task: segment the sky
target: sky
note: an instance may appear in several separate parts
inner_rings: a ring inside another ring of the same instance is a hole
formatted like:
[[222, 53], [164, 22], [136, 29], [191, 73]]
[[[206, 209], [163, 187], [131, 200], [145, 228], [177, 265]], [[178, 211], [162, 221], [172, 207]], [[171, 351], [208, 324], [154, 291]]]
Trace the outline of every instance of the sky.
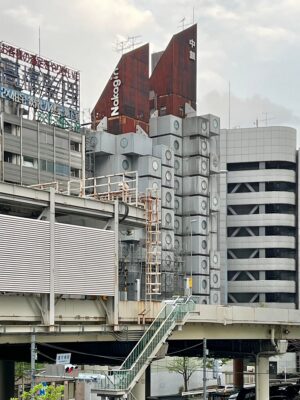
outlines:
[[39, 25], [41, 34], [41, 55], [80, 70], [81, 76], [81, 106], [86, 120], [89, 111], [95, 104], [121, 55], [115, 51], [116, 42], [138, 35], [137, 41], [143, 44], [149, 42], [151, 52], [163, 50], [173, 35], [194, 21], [198, 23], [198, 66], [197, 103], [198, 115], [212, 113], [221, 117], [221, 126], [227, 129], [229, 125], [229, 81], [231, 97], [230, 127], [254, 127], [257, 121], [259, 126], [274, 125], [286, 125], [294, 127], [300, 131], [300, 81], [299, 77], [300, 65], [300, 0], [50, 0], [0, 0], [0, 39], [33, 52], [38, 52], [39, 40]]

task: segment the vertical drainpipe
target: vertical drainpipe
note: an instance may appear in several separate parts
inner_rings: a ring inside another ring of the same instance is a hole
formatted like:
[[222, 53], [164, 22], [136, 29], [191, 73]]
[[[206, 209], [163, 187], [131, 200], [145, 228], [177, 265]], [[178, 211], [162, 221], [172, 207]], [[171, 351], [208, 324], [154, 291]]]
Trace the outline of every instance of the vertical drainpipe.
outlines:
[[117, 327], [118, 325], [119, 303], [119, 275], [118, 277], [119, 271], [119, 234], [119, 201], [115, 199], [114, 206], [114, 221], [115, 243], [115, 283], [114, 304], [114, 326]]
[[55, 305], [55, 189], [50, 187], [50, 192], [49, 196], [50, 202], [50, 283], [49, 306], [49, 325], [53, 327], [55, 320], [55, 309], [54, 311]]

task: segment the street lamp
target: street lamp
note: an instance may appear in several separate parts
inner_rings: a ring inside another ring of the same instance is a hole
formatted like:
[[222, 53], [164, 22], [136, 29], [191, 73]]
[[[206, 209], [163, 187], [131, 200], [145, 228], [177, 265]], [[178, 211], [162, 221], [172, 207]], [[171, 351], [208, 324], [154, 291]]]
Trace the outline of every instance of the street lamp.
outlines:
[[190, 219], [190, 247], [191, 245], [190, 252], [190, 276], [189, 283], [190, 295], [192, 295], [192, 264], [192, 234], [193, 236], [192, 228], [192, 224], [198, 221], [195, 219]]

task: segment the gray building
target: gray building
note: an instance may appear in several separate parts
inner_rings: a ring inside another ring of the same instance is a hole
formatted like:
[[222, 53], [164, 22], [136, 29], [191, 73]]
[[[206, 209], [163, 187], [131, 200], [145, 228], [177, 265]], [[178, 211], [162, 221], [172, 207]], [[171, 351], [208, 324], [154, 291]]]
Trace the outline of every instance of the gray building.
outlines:
[[27, 119], [26, 116], [22, 116], [23, 110], [21, 105], [16, 104], [11, 101], [1, 99], [0, 104], [0, 180], [3, 181], [25, 185], [29, 185], [45, 183], [56, 181], [69, 181], [73, 179], [83, 178], [82, 171], [84, 171], [84, 138], [82, 134], [66, 130], [32, 120]]
[[284, 127], [267, 127], [243, 129], [221, 130], [220, 140], [221, 158], [220, 190], [221, 198], [220, 227], [219, 235], [221, 255], [222, 295], [222, 303], [236, 303], [256, 306], [259, 304], [270, 307], [299, 308], [298, 291], [298, 230], [297, 173], [298, 167], [296, 145], [296, 129]]
[[[220, 255], [218, 249], [218, 215], [220, 203], [219, 198], [219, 130], [220, 123], [219, 118], [212, 115], [198, 117], [192, 116], [183, 119], [172, 115], [150, 117], [150, 138], [144, 132], [113, 135], [103, 130], [87, 132], [87, 175], [96, 177], [119, 173], [127, 175], [130, 171], [136, 171], [138, 177], [137, 184], [140, 198], [149, 189], [157, 192], [160, 202], [159, 248], [154, 250], [160, 254], [161, 293], [163, 299], [189, 291], [196, 295], [201, 304], [220, 304]], [[121, 232], [120, 271], [120, 288], [124, 298], [135, 299], [138, 291], [137, 284], [145, 282], [145, 263], [148, 242], [143, 229], [139, 232]], [[144, 293], [142, 288], [142, 298]]]

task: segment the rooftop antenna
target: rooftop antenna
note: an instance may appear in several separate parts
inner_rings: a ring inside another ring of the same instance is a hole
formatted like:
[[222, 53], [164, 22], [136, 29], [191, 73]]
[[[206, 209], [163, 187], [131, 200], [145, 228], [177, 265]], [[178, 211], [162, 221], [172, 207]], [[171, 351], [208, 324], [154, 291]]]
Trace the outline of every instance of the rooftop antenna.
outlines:
[[178, 22], [180, 23], [179, 27], [183, 28], [181, 29], [184, 30], [185, 21], [186, 17], [184, 17]]
[[195, 12], [195, 8], [193, 5], [192, 19], [192, 23], [194, 24], [194, 16]]
[[265, 115], [265, 119], [264, 117], [261, 121], [260, 119], [261, 122], [265, 122], [265, 126], [267, 127], [268, 126], [268, 122], [271, 120], [276, 119], [275, 117], [270, 117], [272, 118], [268, 117], [268, 114], [270, 113], [266, 112], [262, 112], [263, 115]]
[[117, 39], [115, 47], [115, 51], [117, 52], [121, 52], [122, 55], [124, 51], [129, 49], [133, 49], [138, 45], [142, 43], [142, 41], [138, 41], [138, 40], [141, 36], [142, 35], [137, 35], [135, 36], [127, 37], [127, 39], [120, 41]]
[[38, 54], [40, 57], [41, 53], [41, 38], [40, 31], [40, 27], [39, 25], [38, 32]]

